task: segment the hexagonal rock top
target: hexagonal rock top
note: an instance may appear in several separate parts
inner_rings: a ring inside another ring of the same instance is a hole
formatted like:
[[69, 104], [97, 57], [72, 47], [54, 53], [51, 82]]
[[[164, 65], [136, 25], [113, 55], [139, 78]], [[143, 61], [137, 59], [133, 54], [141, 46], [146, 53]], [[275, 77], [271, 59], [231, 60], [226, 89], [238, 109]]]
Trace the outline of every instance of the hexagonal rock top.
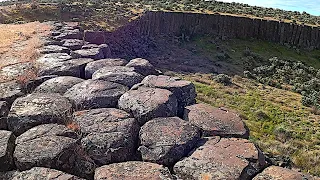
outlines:
[[152, 163], [146, 162], [130, 161], [132, 162], [129, 162], [117, 163], [103, 166], [96, 169], [94, 179], [97, 180], [107, 179], [110, 180], [116, 180], [120, 179], [125, 180], [144, 180], [148, 179], [153, 180], [172, 180], [173, 178], [168, 169], [160, 165]]
[[87, 157], [77, 142], [78, 136], [75, 132], [62, 125], [54, 124], [45, 124], [43, 125], [37, 126], [27, 131], [21, 135], [16, 139], [16, 147], [14, 153], [14, 159], [18, 170], [22, 171], [30, 169], [33, 167], [44, 167], [56, 169], [83, 177], [88, 177], [94, 172], [95, 165], [91, 159]]
[[48, 45], [46, 46], [45, 46], [38, 51], [43, 54], [56, 53], [69, 53], [70, 51], [71, 50], [66, 47], [61, 46], [57, 45]]
[[46, 54], [42, 56], [38, 59], [37, 60], [38, 63], [42, 63], [45, 64], [49, 63], [50, 65], [50, 63], [61, 62], [72, 59], [72, 57], [66, 53], [49, 53], [51, 54]]
[[168, 117], [177, 115], [177, 100], [175, 96], [169, 91], [164, 89], [140, 87], [136, 90], [131, 90], [122, 95], [119, 100], [118, 104], [119, 108], [124, 110], [133, 114], [133, 115], [138, 121], [140, 125], [142, 125], [147, 122], [147, 121], [157, 117]]
[[87, 66], [85, 68], [85, 77], [88, 79], [92, 78], [92, 74], [98, 70], [104, 67], [125, 66], [128, 62], [126, 60], [122, 59], [101, 59], [87, 64]]
[[155, 70], [155, 68], [148, 60], [140, 58], [135, 58], [137, 59], [133, 59], [129, 61], [129, 63], [125, 66], [130, 67], [132, 67], [136, 69], [136, 71], [144, 76], [151, 75], [156, 75], [160, 74]]
[[156, 118], [148, 122], [144, 125], [142, 127], [139, 134], [141, 143], [141, 145], [137, 150], [141, 152], [142, 158], [145, 161], [155, 162], [167, 166], [172, 166], [176, 162], [187, 155], [195, 146], [200, 138], [200, 130], [196, 127], [181, 119], [177, 117], [168, 117], [166, 118]]
[[301, 174], [303, 173], [298, 172], [288, 169], [276, 166], [271, 166], [267, 168], [262, 172], [252, 179], [255, 180], [313, 180], [320, 179], [320, 178], [314, 178], [307, 175]]
[[60, 76], [62, 77], [58, 77], [50, 79], [46, 81], [39, 86], [34, 90], [34, 93], [58, 93], [63, 95], [68, 89], [77, 84], [84, 81], [85, 80], [76, 77], [68, 76]]
[[121, 66], [116, 66], [112, 67], [105, 67], [100, 69], [93, 73], [92, 78], [92, 79], [96, 79], [108, 81], [117, 83], [122, 84], [128, 87], [131, 87], [136, 84], [141, 82], [143, 80], [143, 76], [135, 71], [135, 69], [133, 68]]
[[13, 130], [14, 134], [19, 135], [31, 128], [40, 124], [55, 123], [63, 124], [68, 121], [72, 114], [72, 105], [67, 98], [63, 97], [58, 94], [49, 94], [35, 93], [24, 97], [18, 98], [13, 104], [9, 113], [7, 122], [9, 130]]
[[151, 75], [146, 77], [145, 77], [141, 83], [143, 86], [159, 88], [166, 89], [170, 91], [177, 97], [178, 103], [178, 114], [181, 118], [183, 115], [184, 107], [195, 103], [196, 93], [194, 84], [189, 81], [182, 80], [179, 78], [160, 75], [160, 76]]
[[14, 100], [23, 95], [24, 95], [24, 90], [21, 85], [16, 81], [8, 81], [10, 82], [0, 83], [0, 101], [5, 101], [9, 104], [12, 104]]
[[3, 130], [0, 130], [0, 171], [7, 171], [12, 169], [14, 165], [13, 160], [14, 142], [16, 137], [14, 136], [12, 132]]
[[195, 125], [199, 127], [203, 130], [203, 135], [206, 136], [216, 136], [216, 135], [224, 137], [228, 136], [235, 137], [248, 138], [249, 133], [242, 120], [237, 114], [232, 111], [225, 109], [220, 108], [216, 108], [206, 104], [194, 104], [196, 105], [186, 106], [184, 113], [184, 119]]
[[112, 108], [117, 106], [118, 102], [118, 100], [122, 94], [124, 94], [128, 89], [127, 87], [120, 84], [105, 81], [101, 80], [87, 80], [82, 82], [75, 85], [67, 91], [64, 95], [66, 97], [70, 99], [76, 105], [76, 109], [81, 110], [85, 109], [100, 108]]
[[12, 180], [21, 180], [28, 179], [33, 180], [37, 179], [56, 180], [85, 180], [83, 179], [78, 177], [64, 172], [53, 169], [46, 168], [40, 167], [35, 167], [31, 169], [26, 171], [15, 173], [12, 178]]
[[82, 49], [74, 51], [71, 52], [72, 57], [77, 58], [91, 58], [96, 60], [98, 59], [102, 59], [104, 58], [103, 49], [101, 48], [92, 48], [90, 49]]
[[219, 137], [209, 138], [209, 140], [203, 145], [198, 148], [188, 157], [179, 162], [174, 165], [174, 171], [177, 175], [178, 178], [185, 179], [210, 179], [214, 180], [237, 179], [245, 180], [250, 179], [262, 169], [266, 166], [266, 163], [264, 157], [260, 151], [256, 148], [254, 144], [245, 139], [239, 139], [233, 138], [229, 139], [223, 138], [220, 141]]
[[132, 160], [135, 155], [138, 142], [138, 135], [140, 127], [135, 119], [130, 117], [131, 115], [121, 110], [112, 108], [103, 108], [99, 109], [95, 109], [83, 111], [79, 111], [74, 113], [74, 120], [79, 127], [83, 135], [83, 139], [81, 141], [82, 146], [91, 158], [95, 161], [97, 165], [103, 165], [112, 163]]

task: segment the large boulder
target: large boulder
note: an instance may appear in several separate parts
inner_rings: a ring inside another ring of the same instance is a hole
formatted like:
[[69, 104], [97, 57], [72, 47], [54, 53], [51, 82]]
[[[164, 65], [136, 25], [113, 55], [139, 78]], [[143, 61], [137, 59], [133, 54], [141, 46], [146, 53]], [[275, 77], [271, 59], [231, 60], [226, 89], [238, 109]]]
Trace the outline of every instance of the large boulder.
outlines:
[[79, 111], [74, 113], [74, 120], [79, 127], [83, 136], [81, 143], [85, 151], [88, 153], [89, 157], [93, 159], [97, 165], [103, 165], [118, 162], [128, 161], [133, 159], [135, 155], [138, 142], [138, 135], [140, 127], [135, 119], [130, 117], [131, 115], [121, 110], [116, 109], [112, 108], [103, 108], [99, 109], [95, 109], [83, 111]]
[[79, 138], [77, 134], [63, 125], [53, 124], [45, 124], [43, 125], [37, 126], [27, 131], [21, 135], [16, 139], [16, 147], [14, 153], [14, 159], [16, 166], [18, 170], [22, 171], [30, 169], [34, 167], [42, 167], [51, 168], [63, 171], [68, 173], [75, 174], [81, 177], [90, 177], [93, 173], [95, 166], [94, 162], [89, 158], [77, 143]]
[[3, 129], [7, 129], [7, 121], [6, 116], [8, 115], [9, 111], [9, 106], [7, 102], [5, 101], [0, 101], [0, 130]]
[[50, 180], [85, 180], [83, 179], [78, 177], [64, 172], [53, 169], [46, 168], [40, 167], [33, 167], [35, 168], [21, 172], [16, 172], [16, 173], [12, 175], [12, 180], [23, 180], [27, 179], [32, 180], [39, 180], [43, 179]]
[[14, 147], [15, 138], [14, 134], [12, 132], [3, 130], [0, 130], [0, 171], [6, 171], [11, 170], [14, 166], [13, 157], [13, 153], [15, 146]]
[[53, 40], [57, 40], [70, 39], [81, 39], [79, 40], [83, 39], [83, 32], [78, 29], [75, 29], [72, 27], [68, 28], [66, 28], [62, 29], [63, 32], [57, 36], [52, 37]]
[[126, 60], [117, 58], [119, 59], [103, 59], [88, 63], [86, 67], [85, 68], [85, 77], [88, 79], [92, 78], [92, 74], [98, 70], [104, 67], [125, 66], [128, 62]]
[[13, 104], [9, 113], [7, 123], [10, 130], [14, 132], [14, 134], [19, 135], [31, 128], [38, 125], [42, 124], [51, 123], [58, 123], [63, 124], [71, 118], [72, 112], [72, 105], [69, 100], [64, 97], [57, 94], [49, 94], [35, 93], [24, 97], [18, 98]]
[[177, 115], [177, 100], [175, 96], [169, 91], [164, 89], [150, 88], [141, 87], [136, 90], [131, 90], [122, 95], [119, 100], [118, 104], [119, 108], [124, 110], [133, 114], [133, 115], [138, 121], [140, 125], [142, 125], [147, 122], [147, 121], [157, 117], [168, 117]]
[[44, 82], [48, 80], [59, 76], [55, 75], [49, 75], [47, 76], [40, 76], [30, 80], [25, 84], [25, 88], [27, 93], [31, 93], [33, 91], [35, 91], [33, 90]]
[[141, 145], [138, 150], [141, 152], [142, 158], [144, 161], [148, 161], [153, 162], [167, 166], [171, 166], [183, 157], [187, 156], [190, 151], [194, 148], [200, 138], [200, 131], [197, 127], [192, 125], [185, 121], [177, 117], [169, 117], [165, 118], [156, 118], [148, 122], [144, 125], [142, 127], [139, 134], [141, 143]]
[[51, 54], [46, 54], [42, 56], [38, 59], [37, 60], [36, 59], [37, 63], [44, 64], [60, 62], [66, 61], [72, 59], [72, 56], [71, 56], [66, 53], [49, 53]]
[[101, 48], [92, 48], [90, 49], [82, 49], [71, 52], [71, 55], [75, 58], [89, 58], [97, 60], [98, 59], [103, 59], [105, 57], [103, 53], [103, 49]]
[[31, 78], [31, 77], [36, 75], [37, 73], [37, 69], [36, 65], [32, 62], [22, 62], [24, 63], [19, 63], [10, 65], [0, 68], [0, 76], [2, 80], [10, 80], [27, 78]]
[[125, 66], [130, 67], [132, 67], [136, 69], [136, 71], [144, 76], [151, 75], [157, 75], [159, 74], [158, 71], [157, 72], [155, 68], [148, 60], [140, 58], [136, 58], [129, 61], [129, 63]]
[[144, 180], [148, 179], [153, 180], [170, 180], [174, 179], [170, 173], [169, 169], [160, 165], [154, 163], [144, 162], [133, 161], [129, 162], [117, 163], [103, 166], [96, 169], [94, 179], [97, 180], [104, 180], [102, 179], [115, 180], [121, 179], [124, 180]]
[[0, 101], [6, 101], [10, 106], [13, 102], [13, 101], [19, 97], [24, 95], [24, 90], [21, 84], [16, 81], [8, 81], [10, 82], [0, 83]]
[[68, 89], [79, 83], [84, 81], [85, 80], [76, 77], [68, 76], [60, 76], [62, 77], [58, 77], [50, 79], [46, 81], [39, 86], [34, 90], [34, 93], [58, 93], [63, 95]]
[[84, 109], [101, 108], [109, 108], [116, 107], [118, 103], [119, 102], [117, 102], [121, 95], [125, 93], [128, 89], [127, 87], [120, 84], [105, 81], [101, 80], [86, 80], [86, 81], [76, 84], [65, 93], [64, 96], [68, 98], [75, 104], [77, 109], [80, 110]]
[[316, 178], [314, 178], [308, 175], [303, 174], [299, 172], [288, 169], [281, 167], [275, 166], [271, 166], [267, 168], [263, 170], [264, 171], [252, 179], [255, 180], [316, 180]]
[[140, 74], [136, 72], [134, 68], [132, 68], [121, 66], [115, 66], [113, 67], [104, 67], [100, 69], [93, 73], [92, 78], [95, 79], [103, 80], [117, 83], [130, 87], [131, 87], [136, 84], [139, 83], [143, 80], [143, 76]]
[[74, 50], [78, 50], [82, 48], [81, 47], [85, 44], [85, 41], [77, 39], [66, 39], [62, 41], [63, 44], [61, 45], [68, 48], [74, 51]]
[[212, 179], [217, 180], [234, 179], [238, 179], [245, 180], [250, 179], [259, 172], [266, 166], [265, 158], [264, 157], [258, 148], [256, 148], [254, 144], [245, 139], [241, 139], [231, 138], [230, 139], [224, 138], [214, 137], [208, 139], [203, 145], [199, 147], [188, 157], [180, 161], [175, 164], [173, 169], [178, 178], [183, 179]]
[[170, 91], [177, 97], [178, 103], [178, 116], [181, 117], [183, 116], [184, 107], [195, 103], [196, 93], [194, 84], [189, 81], [181, 80], [180, 78], [161, 75], [159, 76], [151, 75], [146, 77], [145, 77], [141, 83], [143, 86], [159, 88], [166, 89]]
[[66, 47], [61, 46], [57, 45], [48, 45], [43, 47], [38, 51], [42, 54], [57, 53], [70, 53], [70, 49], [69, 49]]
[[43, 76], [46, 75], [51, 75], [68, 76], [72, 76], [82, 78], [84, 78], [85, 74], [85, 68], [86, 64], [92, 62], [93, 60], [94, 59], [84, 58], [81, 58], [77, 59], [73, 59], [61, 62], [57, 62], [49, 63], [45, 64], [39, 68], [39, 75]]
[[203, 130], [203, 135], [206, 136], [239, 137], [244, 138], [248, 138], [249, 133], [244, 123], [239, 115], [232, 111], [222, 108], [216, 108], [206, 104], [194, 104], [196, 105], [186, 106], [184, 113], [184, 119], [195, 125], [199, 127]]

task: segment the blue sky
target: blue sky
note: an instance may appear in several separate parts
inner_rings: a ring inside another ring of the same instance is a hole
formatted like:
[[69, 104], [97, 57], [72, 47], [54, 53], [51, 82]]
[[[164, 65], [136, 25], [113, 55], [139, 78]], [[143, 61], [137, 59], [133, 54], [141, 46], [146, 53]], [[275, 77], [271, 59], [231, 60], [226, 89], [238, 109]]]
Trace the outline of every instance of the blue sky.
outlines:
[[304, 11], [310, 14], [320, 16], [320, 0], [216, 0], [219, 1], [228, 2], [232, 2], [247, 3], [245, 4], [260, 6], [265, 7], [269, 7], [282, 9], [294, 11], [298, 11], [302, 12]]

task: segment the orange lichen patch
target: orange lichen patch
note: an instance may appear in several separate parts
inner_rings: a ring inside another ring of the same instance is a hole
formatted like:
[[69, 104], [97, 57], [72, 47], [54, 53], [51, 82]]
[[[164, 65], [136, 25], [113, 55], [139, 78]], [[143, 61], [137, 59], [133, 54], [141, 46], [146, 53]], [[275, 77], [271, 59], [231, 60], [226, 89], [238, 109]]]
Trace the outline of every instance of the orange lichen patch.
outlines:
[[80, 130], [80, 126], [75, 122], [73, 121], [66, 124], [66, 126], [67, 128], [72, 130], [76, 132], [79, 132]]

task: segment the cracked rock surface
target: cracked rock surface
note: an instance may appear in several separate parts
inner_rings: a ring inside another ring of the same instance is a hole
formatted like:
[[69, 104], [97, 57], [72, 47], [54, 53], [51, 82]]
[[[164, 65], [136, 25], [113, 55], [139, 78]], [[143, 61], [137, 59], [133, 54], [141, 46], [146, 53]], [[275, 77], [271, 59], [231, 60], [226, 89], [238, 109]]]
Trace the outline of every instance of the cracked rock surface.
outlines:
[[125, 66], [128, 62], [127, 61], [123, 59], [118, 58], [116, 59], [103, 59], [97, 60], [93, 62], [88, 63], [86, 67], [85, 68], [85, 76], [87, 79], [92, 78], [92, 74], [98, 70], [104, 67]]

